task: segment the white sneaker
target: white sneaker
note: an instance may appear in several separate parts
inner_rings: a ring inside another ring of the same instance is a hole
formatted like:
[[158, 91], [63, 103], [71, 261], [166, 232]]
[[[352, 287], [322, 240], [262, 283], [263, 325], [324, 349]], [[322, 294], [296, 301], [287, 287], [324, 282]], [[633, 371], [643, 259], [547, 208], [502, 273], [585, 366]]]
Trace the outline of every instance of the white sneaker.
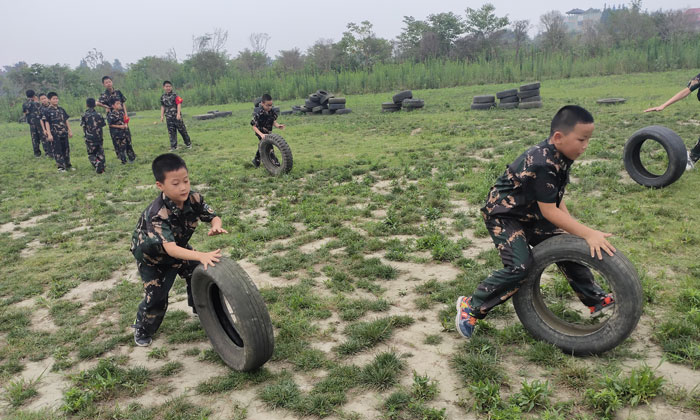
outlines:
[[693, 160], [692, 160], [690, 155], [690, 151], [687, 151], [687, 160], [686, 169], [684, 170], [688, 171], [692, 170], [695, 168], [694, 165]]

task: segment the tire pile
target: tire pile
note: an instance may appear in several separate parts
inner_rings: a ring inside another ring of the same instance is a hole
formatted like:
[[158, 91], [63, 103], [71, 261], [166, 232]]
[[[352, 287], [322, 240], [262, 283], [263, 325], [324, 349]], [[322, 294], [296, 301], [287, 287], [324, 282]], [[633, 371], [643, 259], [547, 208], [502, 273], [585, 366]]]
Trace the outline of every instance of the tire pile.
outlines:
[[520, 100], [519, 108], [524, 109], [542, 108], [542, 100], [540, 94], [540, 82], [535, 82], [533, 83], [527, 84], [520, 86], [520, 91], [518, 92], [518, 96]]
[[487, 110], [496, 107], [495, 96], [491, 95], [478, 95], [473, 97], [473, 101], [470, 107], [473, 110]]
[[213, 111], [209, 111], [205, 114], [195, 115], [192, 118], [196, 120], [206, 120], [223, 117], [231, 116], [233, 112], [229, 111], [223, 111], [221, 112], [217, 110]]
[[346, 98], [342, 97], [337, 97], [323, 90], [319, 90], [314, 93], [310, 94], [306, 100], [304, 105], [294, 105], [290, 111], [282, 111], [280, 115], [299, 114], [327, 115], [336, 114], [348, 114], [352, 112], [351, 108], [346, 108]]
[[[473, 97], [473, 101], [471, 105], [471, 110], [486, 110], [497, 107], [500, 109], [512, 109], [519, 108], [523, 109], [542, 108], [542, 103], [540, 93], [540, 81], [528, 84], [521, 85], [519, 90], [514, 88], [499, 92], [495, 96], [491, 95], [478, 95]], [[495, 100], [498, 99], [499, 103], [497, 105]]]
[[414, 110], [423, 108], [425, 104], [422, 99], [413, 99], [412, 91], [406, 90], [407, 91], [402, 91], [396, 94], [392, 97], [392, 102], [385, 102], [381, 104], [382, 112], [396, 112], [402, 109], [409, 112]]

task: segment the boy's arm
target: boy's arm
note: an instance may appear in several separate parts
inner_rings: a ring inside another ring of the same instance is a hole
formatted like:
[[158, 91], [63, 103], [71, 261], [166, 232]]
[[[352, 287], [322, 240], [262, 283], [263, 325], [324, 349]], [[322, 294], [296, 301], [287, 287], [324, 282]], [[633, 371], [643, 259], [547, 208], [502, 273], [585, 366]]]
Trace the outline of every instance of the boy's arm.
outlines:
[[177, 106], [177, 112], [176, 119], [180, 120], [181, 118], [181, 103], [179, 103], [175, 106]]
[[285, 125], [284, 124], [280, 124], [275, 121], [273, 123], [276, 128], [283, 129], [285, 128]]
[[161, 123], [164, 119], [164, 114], [165, 108], [162, 104], [161, 106], [161, 118], [160, 116]]
[[586, 240], [590, 248], [591, 257], [597, 257], [602, 260], [602, 256], [601, 249], [611, 256], [616, 252], [615, 248], [610, 244], [606, 238], [612, 236], [612, 234], [599, 231], [590, 228], [580, 223], [571, 216], [565, 208], [558, 208], [555, 203], [546, 203], [537, 201], [537, 203], [542, 214], [545, 218], [556, 226], [566, 231], [571, 234], [581, 237]]
[[681, 100], [688, 96], [691, 92], [691, 87], [686, 87], [680, 91], [668, 100], [663, 104], [659, 106], [646, 109], [644, 112], [661, 111], [672, 104]]
[[164, 249], [168, 255], [174, 258], [183, 260], [198, 261], [204, 265], [204, 269], [206, 270], [208, 265], [215, 266], [214, 262], [219, 262], [221, 257], [220, 249], [206, 253], [187, 249], [179, 246], [174, 242], [163, 242], [162, 244]]
[[73, 134], [68, 120], [67, 118], [65, 121], [68, 131], [69, 137], [73, 138]]
[[222, 228], [222, 219], [217, 216], [212, 219], [211, 223], [211, 227], [208, 233], [208, 236], [212, 236], [224, 233], [228, 233], [227, 231]]
[[264, 134], [259, 130], [257, 126], [253, 125], [252, 127], [255, 133], [261, 137], [262, 138], [266, 137], [265, 136], [265, 134]]

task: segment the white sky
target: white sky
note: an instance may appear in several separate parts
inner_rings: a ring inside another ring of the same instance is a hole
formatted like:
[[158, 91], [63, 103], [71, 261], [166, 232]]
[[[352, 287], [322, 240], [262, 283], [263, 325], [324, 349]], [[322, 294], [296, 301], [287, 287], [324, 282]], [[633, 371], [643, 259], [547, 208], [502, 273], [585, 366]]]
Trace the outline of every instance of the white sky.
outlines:
[[[0, 0], [0, 67], [22, 61], [30, 63], [77, 65], [90, 49], [97, 48], [109, 62], [117, 58], [125, 65], [148, 55], [162, 56], [169, 48], [174, 48], [181, 62], [191, 51], [193, 35], [201, 35], [218, 27], [228, 31], [227, 52], [233, 56], [250, 45], [247, 37], [254, 32], [265, 32], [272, 36], [266, 51], [273, 58], [278, 51], [298, 47], [304, 51], [320, 38], [339, 40], [348, 22], [371, 21], [377, 35], [392, 40], [401, 32], [403, 16], [410, 15], [423, 20], [429, 14], [451, 11], [464, 17], [466, 7], [480, 8], [486, 1], [352, 0], [211, 0], [193, 1], [171, 0], [69, 1], [45, 0]], [[507, 15], [511, 20], [529, 19], [533, 27], [532, 35], [538, 31], [539, 16], [550, 10], [565, 12], [574, 8], [603, 8], [605, 1], [583, 0], [546, 1], [542, 0], [520, 1], [491, 0], [498, 16]], [[641, 7], [650, 10], [666, 10], [700, 6], [685, 0], [644, 0]]]

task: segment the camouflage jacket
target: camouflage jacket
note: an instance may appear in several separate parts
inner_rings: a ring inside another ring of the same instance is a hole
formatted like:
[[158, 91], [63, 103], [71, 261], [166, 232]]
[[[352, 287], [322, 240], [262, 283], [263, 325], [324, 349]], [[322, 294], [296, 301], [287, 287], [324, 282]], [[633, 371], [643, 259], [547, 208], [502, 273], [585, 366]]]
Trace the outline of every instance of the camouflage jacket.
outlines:
[[69, 116], [63, 108], [59, 106], [57, 107], [49, 106], [43, 111], [42, 116], [42, 121], [48, 122], [52, 136], [59, 135], [63, 135], [68, 133], [67, 119], [68, 121]]
[[565, 192], [565, 188], [569, 180], [569, 173], [573, 161], [557, 151], [554, 145], [546, 140], [536, 145], [531, 147], [517, 158], [513, 163], [507, 166], [505, 172], [497, 179], [496, 183], [490, 190], [486, 204], [481, 210], [488, 217], [511, 218], [526, 222], [544, 220], [537, 202], [554, 203], [559, 206]]
[[101, 94], [98, 100], [101, 104], [111, 107], [114, 101], [118, 99], [123, 105], [126, 101], [126, 97], [118, 90], [114, 90], [110, 92], [106, 89], [103, 94]]
[[42, 116], [42, 111], [41, 104], [34, 101], [29, 97], [22, 106], [22, 111], [26, 116], [26, 122], [30, 124], [36, 124], [41, 120]]
[[[112, 125], [123, 125], [125, 116], [123, 110], [111, 110], [107, 112], [107, 124]], [[127, 136], [127, 130], [121, 128], [109, 127], [110, 135], [114, 138], [122, 138]]]
[[168, 264], [177, 261], [166, 253], [163, 247], [163, 242], [175, 242], [178, 246], [191, 249], [188, 243], [197, 226], [198, 221], [210, 222], [217, 216], [213, 209], [205, 202], [203, 197], [200, 193], [191, 191], [181, 210], [178, 206], [162, 192], [143, 212], [132, 235], [131, 251], [137, 260], [150, 264]]
[[169, 94], [165, 93], [162, 95], [160, 100], [161, 104], [164, 108], [164, 113], [166, 118], [171, 119], [175, 119], [177, 115], [177, 109], [176, 98], [178, 97], [176, 93], [171, 91]]
[[261, 107], [258, 107], [254, 113], [251, 122], [251, 126], [257, 127], [262, 133], [267, 134], [271, 133], [274, 125], [274, 121], [279, 117], [272, 109], [268, 112]]
[[102, 129], [106, 124], [103, 118], [100, 114], [96, 112], [94, 108], [89, 108], [82, 116], [80, 124], [83, 128], [86, 140], [102, 140], [103, 136], [103, 131]]

